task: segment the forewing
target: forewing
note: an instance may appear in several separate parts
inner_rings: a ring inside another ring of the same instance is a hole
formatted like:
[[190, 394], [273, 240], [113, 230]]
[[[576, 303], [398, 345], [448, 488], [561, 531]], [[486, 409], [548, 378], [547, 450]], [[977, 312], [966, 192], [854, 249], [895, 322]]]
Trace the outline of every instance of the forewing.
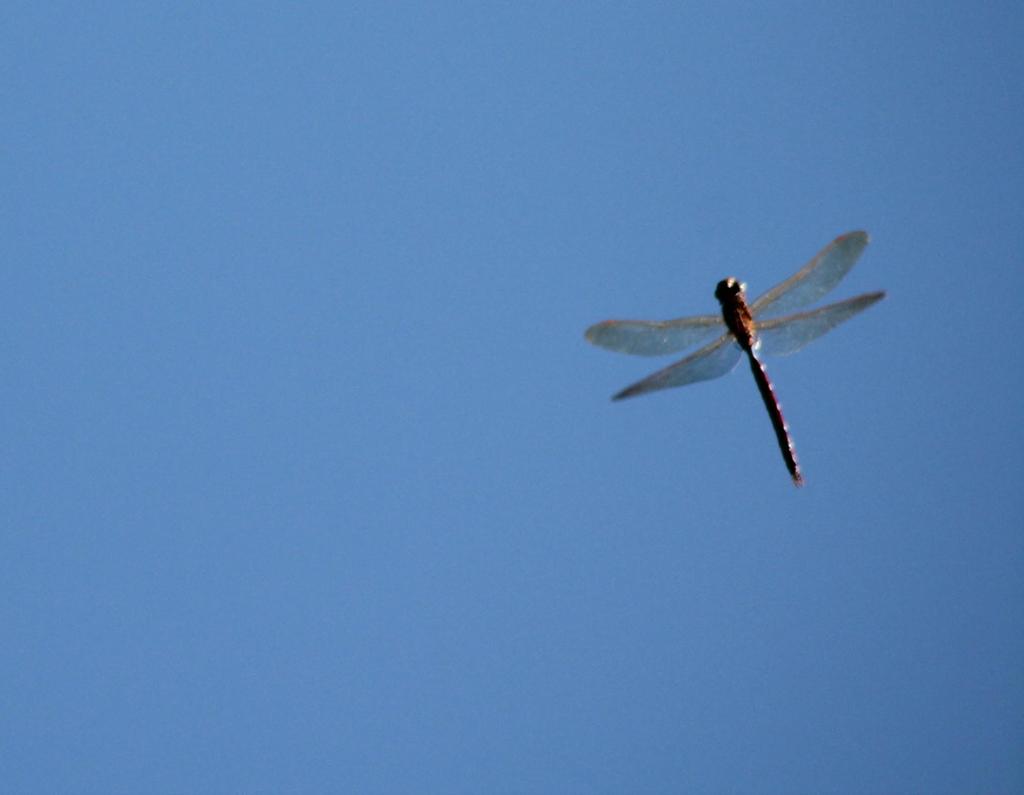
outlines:
[[791, 312], [813, 302], [832, 290], [854, 265], [869, 241], [868, 233], [861, 231], [855, 231], [840, 236], [827, 246], [794, 275], [761, 296], [750, 307], [756, 319], [774, 317]]
[[812, 341], [885, 297], [885, 292], [873, 292], [843, 301], [831, 304], [816, 310], [756, 323], [757, 338], [761, 342], [757, 352], [768, 355], [784, 355], [796, 352]]
[[585, 337], [591, 343], [610, 350], [636, 355], [653, 356], [677, 352], [701, 343], [724, 330], [724, 325], [720, 316], [696, 316], [664, 321], [609, 320], [594, 325], [586, 330]]
[[731, 371], [739, 361], [742, 351], [731, 334], [724, 334], [713, 342], [680, 361], [667, 367], [628, 387], [615, 395], [613, 399], [617, 400], [667, 388], [675, 387], [719, 377]]

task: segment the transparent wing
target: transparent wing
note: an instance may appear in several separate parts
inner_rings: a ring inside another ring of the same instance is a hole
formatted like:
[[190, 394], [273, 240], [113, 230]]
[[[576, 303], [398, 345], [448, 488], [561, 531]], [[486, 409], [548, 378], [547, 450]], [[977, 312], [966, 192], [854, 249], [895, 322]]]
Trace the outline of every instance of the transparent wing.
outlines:
[[816, 310], [756, 323], [756, 331], [760, 344], [757, 352], [768, 355], [784, 355], [796, 352], [812, 341], [846, 320], [874, 304], [885, 296], [885, 292], [873, 292], [843, 301], [831, 304]]
[[716, 334], [721, 334], [725, 327], [720, 315], [689, 317], [666, 321], [609, 320], [590, 326], [585, 333], [586, 339], [595, 345], [618, 352], [647, 356], [654, 356], [677, 352], [704, 342]]
[[616, 394], [612, 399], [617, 400], [658, 390], [716, 378], [726, 374], [734, 368], [741, 357], [742, 351], [731, 334], [725, 334], [710, 344], [680, 361], [667, 367], [628, 387]]
[[840, 236], [827, 246], [794, 275], [759, 297], [750, 307], [756, 319], [774, 317], [791, 312], [818, 299], [834, 288], [856, 262], [869, 241], [868, 233], [861, 231], [855, 231]]

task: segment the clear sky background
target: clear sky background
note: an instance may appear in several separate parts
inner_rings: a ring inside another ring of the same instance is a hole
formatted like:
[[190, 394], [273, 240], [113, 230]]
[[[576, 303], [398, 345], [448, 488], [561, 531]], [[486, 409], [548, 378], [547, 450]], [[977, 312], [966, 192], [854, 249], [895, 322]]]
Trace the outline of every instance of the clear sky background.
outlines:
[[[356, 792], [375, 793], [1021, 792], [1024, 788], [1024, 402], [1021, 397], [1024, 272], [1024, 12], [1020, 3], [145, 3], [13, 2], [0, 10], [0, 407], [0, 782], [8, 793]], [[885, 288], [889, 298], [793, 357], [769, 361], [808, 483], [792, 487], [749, 372], [614, 405], [609, 395], [669, 361], [620, 356], [586, 345], [583, 329], [608, 316], [661, 318], [715, 311], [714, 283], [735, 274], [757, 294], [793, 272], [838, 233], [865, 228], [873, 242], [832, 298]]]

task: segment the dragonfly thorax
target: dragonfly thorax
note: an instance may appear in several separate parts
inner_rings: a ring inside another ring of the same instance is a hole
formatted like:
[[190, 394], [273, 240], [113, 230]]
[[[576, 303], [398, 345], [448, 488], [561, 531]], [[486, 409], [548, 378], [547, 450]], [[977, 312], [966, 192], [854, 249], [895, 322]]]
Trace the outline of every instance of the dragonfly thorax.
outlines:
[[731, 276], [719, 282], [716, 288], [715, 295], [721, 306], [724, 321], [741, 346], [746, 351], [756, 346], [756, 340], [752, 315], [744, 296], [745, 285]]

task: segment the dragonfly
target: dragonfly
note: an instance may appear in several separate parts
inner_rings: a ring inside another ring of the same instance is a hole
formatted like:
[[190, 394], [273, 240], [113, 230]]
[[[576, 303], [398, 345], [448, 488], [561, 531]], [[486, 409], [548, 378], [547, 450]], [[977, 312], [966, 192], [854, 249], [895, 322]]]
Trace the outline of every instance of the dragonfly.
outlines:
[[832, 290], [851, 269], [870, 241], [865, 231], [853, 231], [836, 238], [793, 275], [749, 303], [746, 298], [746, 286], [732, 276], [719, 282], [714, 293], [721, 307], [720, 314], [685, 317], [666, 321], [608, 320], [590, 326], [584, 334], [589, 343], [614, 351], [648, 357], [678, 352], [715, 338], [692, 354], [619, 391], [612, 399], [619, 400], [660, 390], [717, 378], [731, 372], [745, 353], [757, 386], [772, 423], [777, 442], [794, 485], [801, 486], [803, 479], [790, 433], [761, 356], [793, 354], [820, 336], [886, 297], [883, 291], [870, 292], [809, 311], [796, 311], [814, 302]]

